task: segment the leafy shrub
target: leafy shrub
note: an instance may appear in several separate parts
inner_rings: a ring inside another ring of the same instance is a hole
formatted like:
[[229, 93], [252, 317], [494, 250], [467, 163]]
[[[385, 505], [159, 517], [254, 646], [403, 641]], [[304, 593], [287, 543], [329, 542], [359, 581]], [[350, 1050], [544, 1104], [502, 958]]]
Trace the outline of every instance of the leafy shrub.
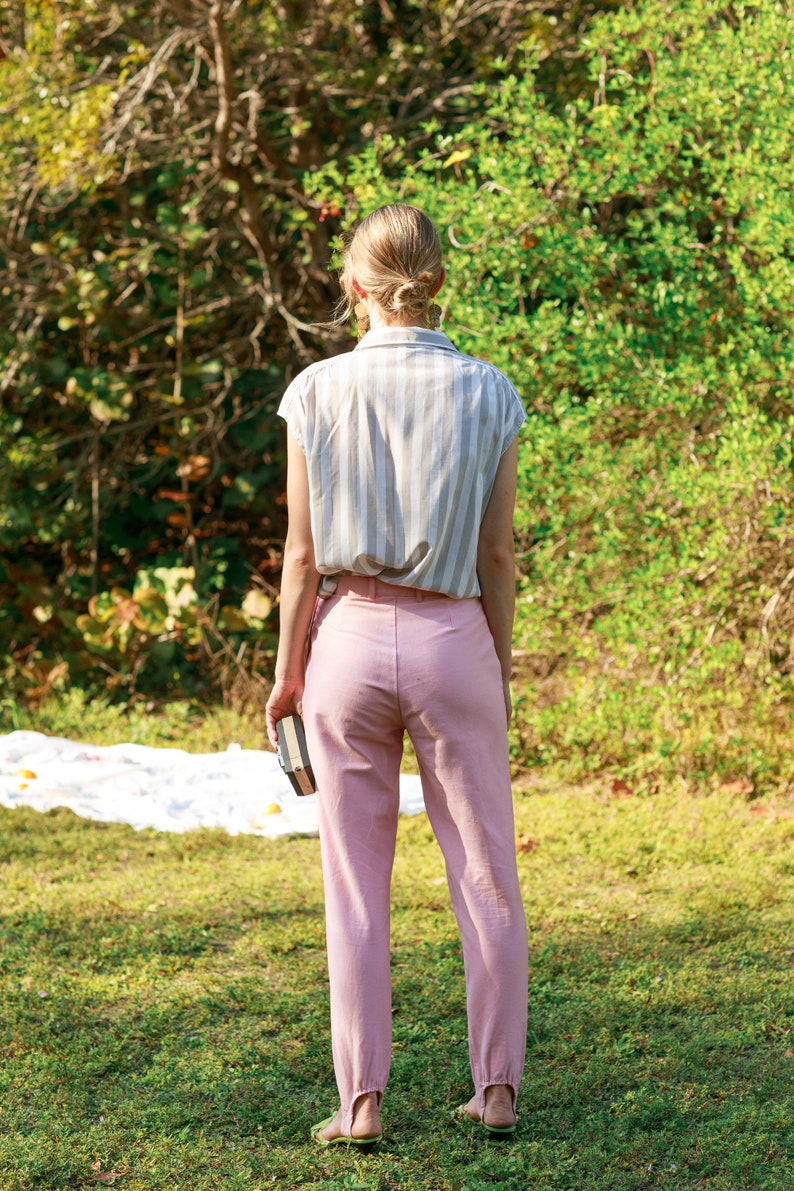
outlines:
[[794, 367], [791, 315], [794, 310], [794, 170], [788, 145], [794, 110], [794, 18], [785, 5], [648, 2], [594, 18], [582, 42], [589, 84], [574, 96], [546, 98], [537, 83], [538, 47], [527, 44], [528, 70], [484, 95], [484, 116], [417, 156], [396, 137], [369, 148], [343, 177], [331, 170], [318, 184], [327, 189], [336, 180], [336, 200], [365, 209], [386, 201], [409, 200], [427, 209], [444, 233], [449, 266], [444, 325], [457, 346], [503, 367], [526, 398], [529, 417], [522, 437], [517, 518], [521, 583], [517, 622], [518, 657], [527, 691], [512, 744], [517, 764], [565, 760], [583, 766], [708, 771], [716, 766], [764, 777], [781, 772], [784, 750], [767, 728], [791, 703], [794, 656], [794, 544], [790, 388]]

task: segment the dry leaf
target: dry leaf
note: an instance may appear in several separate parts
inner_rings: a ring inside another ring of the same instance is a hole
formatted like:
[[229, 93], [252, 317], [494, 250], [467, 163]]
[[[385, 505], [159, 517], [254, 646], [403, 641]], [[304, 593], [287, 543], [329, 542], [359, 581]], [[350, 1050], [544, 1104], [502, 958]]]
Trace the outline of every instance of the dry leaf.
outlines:
[[747, 797], [753, 793], [755, 788], [753, 781], [743, 778], [722, 783], [718, 788], [720, 793], [728, 795], [742, 796]]
[[98, 1160], [90, 1166], [95, 1173], [95, 1178], [100, 1182], [107, 1182], [123, 1176], [125, 1172], [117, 1171], [101, 1171], [101, 1161]]
[[518, 838], [516, 845], [516, 853], [531, 852], [539, 846], [539, 841], [526, 834], [522, 834]]
[[322, 203], [321, 209], [319, 217], [319, 222], [323, 222], [328, 218], [338, 218], [342, 213], [341, 209], [333, 202], [324, 201]]
[[633, 789], [622, 779], [614, 779], [611, 784], [611, 791], [614, 797], [632, 797], [634, 793]]
[[189, 495], [185, 491], [163, 488], [157, 490], [155, 495], [157, 500], [167, 500], [182, 503], [189, 499]]
[[210, 472], [212, 465], [212, 461], [211, 457], [204, 455], [197, 454], [193, 455], [189, 455], [185, 461], [179, 464], [177, 468], [177, 475], [181, 477], [185, 477], [189, 480], [196, 481], [205, 478]]

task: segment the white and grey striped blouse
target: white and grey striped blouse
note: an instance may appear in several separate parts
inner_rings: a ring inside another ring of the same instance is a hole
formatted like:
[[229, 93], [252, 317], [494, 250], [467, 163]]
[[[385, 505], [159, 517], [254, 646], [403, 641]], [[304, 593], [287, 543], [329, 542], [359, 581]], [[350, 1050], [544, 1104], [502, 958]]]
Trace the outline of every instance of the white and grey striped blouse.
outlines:
[[501, 456], [514, 439], [526, 415], [510, 381], [494, 366], [458, 352], [444, 333], [404, 327], [388, 327], [370, 331], [352, 352], [310, 365], [287, 388], [278, 411], [287, 423], [307, 459], [312, 530], [317, 568], [323, 574], [346, 572], [377, 577], [383, 581], [463, 597], [480, 595], [476, 569], [477, 538]]

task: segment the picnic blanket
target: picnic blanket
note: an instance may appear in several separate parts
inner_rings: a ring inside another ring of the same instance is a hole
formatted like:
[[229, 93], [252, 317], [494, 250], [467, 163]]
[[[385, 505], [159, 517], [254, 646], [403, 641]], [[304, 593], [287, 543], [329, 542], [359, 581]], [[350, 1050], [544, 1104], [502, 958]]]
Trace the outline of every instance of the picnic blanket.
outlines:
[[[180, 749], [150, 747], [129, 743], [101, 747], [29, 731], [15, 731], [0, 737], [0, 807], [29, 806], [41, 811], [64, 806], [85, 818], [129, 824], [137, 829], [149, 827], [164, 831], [182, 832], [201, 827], [220, 827], [232, 834], [250, 833], [269, 837], [317, 834], [317, 795], [298, 797], [281, 771], [274, 752], [242, 748], [232, 742], [225, 751], [209, 754], [192, 754]], [[400, 780], [400, 813], [417, 814], [424, 810], [419, 777], [402, 774]]]

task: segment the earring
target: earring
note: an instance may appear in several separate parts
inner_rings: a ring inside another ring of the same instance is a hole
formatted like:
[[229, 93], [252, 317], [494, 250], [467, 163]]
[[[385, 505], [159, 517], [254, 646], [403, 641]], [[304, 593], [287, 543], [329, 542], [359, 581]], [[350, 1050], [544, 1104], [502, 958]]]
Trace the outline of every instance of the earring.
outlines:
[[440, 306], [433, 302], [427, 309], [427, 323], [428, 329], [435, 330], [439, 329], [441, 318], [441, 310]]
[[358, 333], [360, 339], [368, 332], [370, 325], [370, 318], [365, 301], [360, 301], [355, 306], [354, 311], [358, 327]]

